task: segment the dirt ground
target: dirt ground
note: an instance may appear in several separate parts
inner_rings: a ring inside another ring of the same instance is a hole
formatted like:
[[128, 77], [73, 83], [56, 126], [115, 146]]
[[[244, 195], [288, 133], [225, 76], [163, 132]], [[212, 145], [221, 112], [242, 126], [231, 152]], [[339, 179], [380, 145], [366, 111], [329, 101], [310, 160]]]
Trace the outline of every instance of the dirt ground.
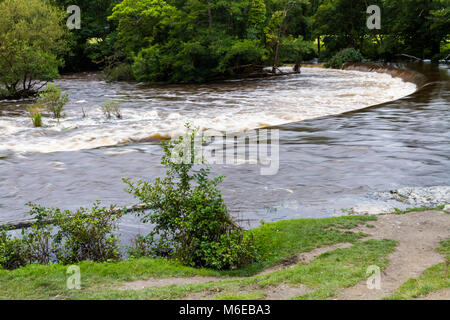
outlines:
[[[365, 241], [371, 239], [390, 239], [398, 241], [398, 245], [393, 253], [388, 256], [389, 262], [388, 266], [381, 275], [381, 289], [368, 289], [366, 280], [354, 286], [342, 290], [336, 299], [341, 300], [370, 300], [379, 299], [393, 294], [399, 286], [409, 279], [419, 277], [427, 268], [446, 261], [444, 256], [435, 251], [442, 240], [450, 239], [450, 215], [440, 211], [424, 211], [422, 212], [413, 212], [402, 215], [379, 215], [377, 221], [370, 222], [370, 226], [364, 225], [354, 229], [352, 231], [365, 233], [372, 236], [360, 240]], [[174, 284], [178, 285], [220, 281], [231, 278], [204, 277], [193, 277], [189, 278], [177, 278], [159, 279], [153, 278], [146, 280], [126, 283], [119, 289], [126, 290], [137, 290], [149, 287], [160, 287]], [[289, 268], [300, 262], [308, 262], [325, 252], [334, 250], [338, 248], [348, 248], [352, 244], [345, 243], [319, 248], [307, 253], [303, 253], [269, 269], [265, 270], [260, 274], [265, 274], [279, 270]], [[304, 294], [310, 291], [306, 286], [292, 287], [281, 285], [277, 287], [268, 288], [264, 290], [259, 289], [258, 292], [264, 292], [269, 300], [281, 300]], [[450, 290], [446, 289], [431, 293], [422, 299], [450, 299]], [[210, 293], [204, 292], [185, 298], [192, 299], [206, 299], [211, 298]]]
[[398, 241], [398, 245], [394, 253], [388, 256], [389, 262], [388, 266], [381, 276], [381, 289], [368, 289], [366, 281], [358, 284], [356, 286], [344, 289], [337, 298], [347, 300], [351, 299], [366, 300], [380, 299], [394, 293], [399, 286], [410, 278], [416, 278], [420, 276], [424, 270], [434, 265], [445, 262], [445, 257], [434, 250], [439, 246], [441, 241], [450, 238], [450, 215], [439, 211], [426, 211], [422, 212], [414, 212], [402, 215], [383, 215], [378, 217], [378, 221], [371, 223], [375, 228], [370, 228], [363, 226], [352, 231], [359, 231], [372, 235], [369, 239], [390, 239]]

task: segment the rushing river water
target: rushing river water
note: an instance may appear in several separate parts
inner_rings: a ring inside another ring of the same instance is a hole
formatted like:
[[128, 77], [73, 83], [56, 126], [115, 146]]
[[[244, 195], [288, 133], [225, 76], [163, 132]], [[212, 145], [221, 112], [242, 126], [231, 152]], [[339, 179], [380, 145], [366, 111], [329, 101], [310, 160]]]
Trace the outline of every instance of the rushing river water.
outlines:
[[[24, 102], [0, 102], [0, 221], [17, 220], [26, 216], [26, 201], [70, 209], [88, 205], [99, 198], [105, 204], [128, 205], [137, 201], [123, 191], [122, 177], [152, 180], [165, 172], [159, 162], [162, 151], [156, 138], [180, 133], [185, 123], [218, 130], [237, 131], [270, 126], [280, 130], [280, 170], [276, 176], [262, 176], [257, 166], [248, 165], [230, 166], [214, 166], [213, 171], [227, 176], [221, 188], [231, 212], [255, 226], [261, 218], [267, 221], [304, 217], [321, 217], [341, 214], [340, 209], [352, 207], [362, 202], [377, 201], [372, 193], [407, 187], [450, 186], [450, 153], [449, 70], [447, 65], [424, 64], [412, 66], [427, 77], [427, 84], [416, 92], [416, 85], [383, 73], [303, 68], [302, 74], [266, 79], [235, 81], [204, 85], [185, 85], [153, 86], [131, 83], [108, 83], [98, 80], [96, 74], [78, 74], [64, 77], [58, 82], [70, 98], [65, 117], [59, 125], [53, 120], [44, 118], [44, 128], [34, 129], [27, 117]], [[100, 105], [111, 98], [122, 100], [123, 120], [105, 120]], [[125, 235], [134, 234], [143, 228], [133, 216], [125, 218], [120, 226]], [[82, 109], [88, 114], [82, 118]]]

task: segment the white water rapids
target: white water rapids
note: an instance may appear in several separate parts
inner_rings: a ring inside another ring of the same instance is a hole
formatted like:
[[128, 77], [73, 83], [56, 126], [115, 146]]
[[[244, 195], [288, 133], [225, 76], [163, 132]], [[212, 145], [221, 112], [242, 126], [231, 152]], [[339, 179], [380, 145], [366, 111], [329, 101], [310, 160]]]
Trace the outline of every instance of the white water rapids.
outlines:
[[[65, 118], [59, 123], [49, 117], [44, 117], [44, 128], [33, 128], [23, 103], [10, 102], [0, 118], [0, 153], [38, 152], [43, 153], [89, 149], [126, 143], [161, 137], [168, 137], [181, 133], [186, 123], [205, 129], [236, 132], [343, 113], [398, 99], [413, 93], [417, 86], [386, 74], [370, 72], [331, 70], [316, 68], [302, 68], [302, 74], [261, 80], [229, 81], [221, 83], [202, 85], [182, 85], [154, 86], [132, 83], [108, 83], [98, 80], [95, 75], [77, 75], [64, 77], [57, 82], [65, 92], [69, 93], [70, 102], [65, 108]], [[101, 104], [108, 99], [121, 99], [123, 119], [107, 120], [102, 113]], [[87, 117], [83, 118], [83, 109], [87, 113]], [[10, 106], [16, 104], [17, 108]]]

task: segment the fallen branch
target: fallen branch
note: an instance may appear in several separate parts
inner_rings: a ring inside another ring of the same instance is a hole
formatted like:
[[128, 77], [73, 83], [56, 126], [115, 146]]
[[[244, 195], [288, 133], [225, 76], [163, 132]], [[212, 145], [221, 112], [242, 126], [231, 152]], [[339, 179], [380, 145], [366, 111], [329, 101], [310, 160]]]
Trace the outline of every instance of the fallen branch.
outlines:
[[[273, 67], [273, 70], [278, 70], [281, 75], [282, 75], [286, 74], [280, 69], [278, 68], [280, 67]], [[273, 71], [272, 73], [274, 73]]]
[[422, 61], [422, 59], [411, 55], [405, 54], [397, 54], [397, 56], [403, 56], [415, 59], [419, 61]]
[[[24, 220], [7, 222], [0, 222], [0, 229], [5, 228], [9, 230], [17, 230], [22, 229], [29, 228], [38, 223], [38, 219], [28, 219]], [[122, 214], [129, 213], [137, 211], [144, 211], [148, 208], [148, 204], [138, 204], [136, 205], [132, 205], [130, 206], [113, 208], [113, 209], [109, 211], [112, 214]], [[55, 223], [55, 219], [49, 218], [39, 222], [45, 225], [50, 225]], [[231, 223], [234, 228], [238, 230], [242, 230], [242, 227], [237, 224], [233, 221]]]
[[[39, 221], [36, 219], [28, 219], [24, 220], [7, 222], [0, 222], [0, 228], [8, 228], [8, 230], [16, 230], [20, 229], [29, 228], [36, 224]], [[143, 204], [132, 205], [132, 206], [113, 208], [110, 212], [111, 214], [128, 213], [136, 211], [144, 211], [149, 205]], [[48, 225], [53, 224], [56, 220], [49, 218], [39, 222]]]

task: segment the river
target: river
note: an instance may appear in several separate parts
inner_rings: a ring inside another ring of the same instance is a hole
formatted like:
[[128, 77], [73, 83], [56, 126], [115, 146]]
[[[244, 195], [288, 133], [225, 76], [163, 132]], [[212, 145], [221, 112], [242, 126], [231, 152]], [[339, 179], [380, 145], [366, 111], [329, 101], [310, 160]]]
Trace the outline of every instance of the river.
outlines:
[[[26, 101], [0, 102], [0, 221], [18, 220], [26, 216], [27, 209], [24, 205], [27, 201], [70, 209], [92, 204], [96, 200], [102, 200], [103, 204], [127, 205], [137, 202], [124, 189], [122, 178], [151, 180], [165, 172], [159, 161], [162, 151], [158, 139], [180, 133], [186, 121], [198, 127], [227, 131], [241, 131], [268, 126], [280, 130], [280, 161], [278, 175], [262, 176], [257, 166], [246, 164], [213, 166], [213, 173], [227, 176], [221, 188], [230, 211], [246, 226], [256, 226], [262, 218], [266, 222], [284, 219], [334, 216], [346, 213], [340, 209], [351, 208], [361, 203], [378, 203], [383, 196], [377, 193], [408, 187], [450, 186], [450, 83], [449, 65], [421, 64], [416, 63], [400, 68], [413, 69], [426, 77], [426, 81], [414, 84], [384, 73], [303, 68], [302, 74], [276, 78], [233, 81], [203, 85], [150, 85], [131, 83], [106, 83], [93, 73], [66, 75], [57, 82], [70, 98], [65, 117], [59, 125], [53, 120], [44, 118], [44, 128], [33, 129], [25, 111]], [[100, 105], [108, 99], [121, 99], [123, 119], [104, 119]], [[121, 232], [127, 237], [147, 229], [130, 215], [121, 221]], [[82, 110], [88, 115], [83, 119]]]

